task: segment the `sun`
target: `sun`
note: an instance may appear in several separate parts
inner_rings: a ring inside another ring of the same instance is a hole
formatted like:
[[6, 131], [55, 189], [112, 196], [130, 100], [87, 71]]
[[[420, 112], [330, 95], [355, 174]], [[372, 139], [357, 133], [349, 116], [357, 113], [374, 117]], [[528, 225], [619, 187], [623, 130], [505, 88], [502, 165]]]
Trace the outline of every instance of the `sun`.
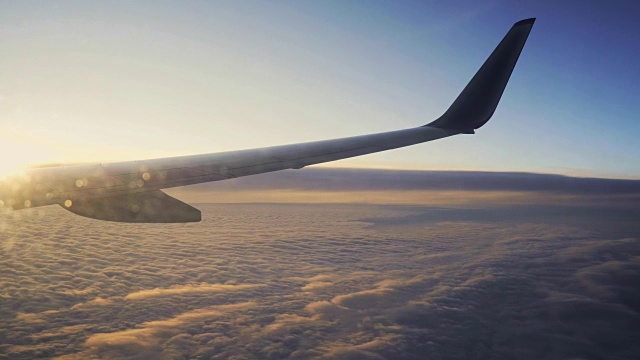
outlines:
[[0, 179], [16, 173], [23, 169], [35, 164], [45, 163], [51, 161], [53, 157], [52, 151], [41, 145], [37, 144], [8, 139], [0, 139]]

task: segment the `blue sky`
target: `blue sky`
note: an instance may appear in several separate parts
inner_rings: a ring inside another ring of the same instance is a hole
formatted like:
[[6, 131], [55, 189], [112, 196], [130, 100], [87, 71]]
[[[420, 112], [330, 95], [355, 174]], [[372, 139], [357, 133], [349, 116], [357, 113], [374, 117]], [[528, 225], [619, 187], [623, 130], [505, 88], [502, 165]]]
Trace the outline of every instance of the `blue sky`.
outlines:
[[417, 126], [434, 120], [446, 109], [514, 22], [531, 16], [538, 19], [494, 118], [474, 136], [463, 136], [329, 164], [333, 166], [354, 167], [545, 172], [589, 176], [640, 178], [640, 157], [638, 113], [640, 34], [637, 24], [638, 4], [622, 1], [611, 4], [577, 1], [490, 1], [486, 2], [366, 1], [118, 2], [98, 3], [65, 1], [57, 2], [4, 2], [0, 4], [0, 93], [0, 150], [12, 153], [15, 162], [108, 161], [214, 152], [340, 137]]

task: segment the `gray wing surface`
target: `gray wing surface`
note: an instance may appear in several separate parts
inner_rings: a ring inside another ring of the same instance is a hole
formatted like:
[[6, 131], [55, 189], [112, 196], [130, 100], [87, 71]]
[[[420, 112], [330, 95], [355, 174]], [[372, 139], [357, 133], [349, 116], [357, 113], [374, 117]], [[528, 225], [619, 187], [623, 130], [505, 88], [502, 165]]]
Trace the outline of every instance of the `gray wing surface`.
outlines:
[[101, 220], [124, 222], [154, 223], [189, 222], [201, 221], [201, 215], [199, 210], [165, 194], [161, 189], [222, 180], [287, 169], [297, 169], [310, 165], [328, 162], [412, 145], [460, 134], [472, 133], [487, 122], [493, 114], [533, 25], [535, 18], [516, 22], [451, 106], [441, 117], [427, 125], [401, 130], [329, 140], [220, 153], [104, 164], [64, 166], [32, 169], [22, 176], [5, 180], [0, 186], [0, 204], [9, 209], [18, 210], [23, 208], [57, 204], [79, 215]]

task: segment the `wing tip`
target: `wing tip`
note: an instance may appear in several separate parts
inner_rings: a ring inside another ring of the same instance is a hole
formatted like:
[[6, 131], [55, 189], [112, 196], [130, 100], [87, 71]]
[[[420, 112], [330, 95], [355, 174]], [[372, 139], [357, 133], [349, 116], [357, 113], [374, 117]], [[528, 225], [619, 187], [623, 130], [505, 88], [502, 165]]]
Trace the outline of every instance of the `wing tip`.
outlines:
[[527, 18], [529, 19], [524, 19], [517, 22], [512, 26], [516, 27], [526, 25], [532, 25], [535, 23], [536, 19], [537, 18]]
[[482, 127], [493, 116], [531, 30], [536, 18], [528, 18], [516, 22], [469, 82], [452, 104], [441, 117], [424, 126], [436, 127], [459, 131], [461, 133], [473, 133], [472, 130]]

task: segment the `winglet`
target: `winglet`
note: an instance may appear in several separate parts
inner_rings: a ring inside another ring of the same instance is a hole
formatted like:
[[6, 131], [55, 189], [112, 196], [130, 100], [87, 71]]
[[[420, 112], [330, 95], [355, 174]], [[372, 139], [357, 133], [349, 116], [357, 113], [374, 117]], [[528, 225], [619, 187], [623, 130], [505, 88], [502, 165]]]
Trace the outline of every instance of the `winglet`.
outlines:
[[450, 107], [441, 117], [425, 126], [435, 127], [473, 134], [475, 130], [484, 125], [493, 115], [534, 23], [536, 18], [531, 18], [516, 22], [481, 67]]

